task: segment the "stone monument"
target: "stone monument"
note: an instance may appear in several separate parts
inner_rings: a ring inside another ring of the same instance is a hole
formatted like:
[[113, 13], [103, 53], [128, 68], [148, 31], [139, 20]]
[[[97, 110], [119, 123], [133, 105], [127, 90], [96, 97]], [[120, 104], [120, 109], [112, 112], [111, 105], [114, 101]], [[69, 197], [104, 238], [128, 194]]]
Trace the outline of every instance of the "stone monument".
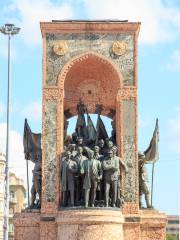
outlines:
[[[38, 187], [34, 192], [39, 196], [25, 212], [15, 215], [14, 219], [15, 231], [15, 240], [97, 240], [121, 240], [161, 240], [165, 239], [166, 216], [151, 207], [148, 197], [149, 191], [143, 176], [145, 171], [142, 153], [138, 155], [137, 100], [137, 73], [138, 37], [140, 26], [139, 22], [115, 21], [75, 21], [60, 21], [44, 22], [40, 23], [43, 41], [43, 109], [42, 114], [43, 118], [42, 141], [42, 155], [35, 156], [38, 161], [38, 179], [36, 175]], [[67, 136], [68, 118], [78, 115], [76, 126], [72, 136]], [[112, 135], [109, 139], [106, 129], [100, 115], [112, 118]], [[91, 113], [98, 114], [97, 127], [95, 128], [90, 116]], [[146, 200], [147, 208], [142, 208], [140, 199], [144, 193]], [[34, 159], [28, 151], [25, 137], [26, 159]], [[36, 141], [30, 133], [31, 142]], [[43, 176], [40, 182], [39, 176]], [[41, 191], [38, 190], [41, 185]]]

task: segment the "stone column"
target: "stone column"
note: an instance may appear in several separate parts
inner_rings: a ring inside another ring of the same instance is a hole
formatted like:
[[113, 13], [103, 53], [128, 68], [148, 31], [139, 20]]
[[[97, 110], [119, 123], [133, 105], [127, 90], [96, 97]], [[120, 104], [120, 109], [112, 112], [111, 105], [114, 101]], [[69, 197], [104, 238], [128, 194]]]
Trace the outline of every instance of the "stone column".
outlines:
[[123, 158], [128, 168], [128, 171], [126, 175], [122, 174], [122, 193], [124, 197], [125, 202], [123, 210], [124, 214], [131, 214], [138, 213], [139, 207], [139, 200], [138, 177], [138, 173], [137, 142], [137, 103], [136, 105], [137, 98], [136, 87], [124, 87], [123, 89], [119, 90], [117, 98], [116, 111], [117, 133], [117, 141], [118, 147], [120, 151], [119, 155]]
[[49, 89], [44, 89], [43, 94], [43, 154], [43, 160], [42, 162], [43, 166], [43, 170], [42, 177], [43, 175], [42, 192], [42, 207], [41, 212], [47, 214], [53, 214], [57, 212], [59, 206], [60, 190], [60, 160], [61, 154], [63, 150], [63, 141], [64, 137], [63, 134], [64, 116], [63, 95], [61, 91], [57, 88]]

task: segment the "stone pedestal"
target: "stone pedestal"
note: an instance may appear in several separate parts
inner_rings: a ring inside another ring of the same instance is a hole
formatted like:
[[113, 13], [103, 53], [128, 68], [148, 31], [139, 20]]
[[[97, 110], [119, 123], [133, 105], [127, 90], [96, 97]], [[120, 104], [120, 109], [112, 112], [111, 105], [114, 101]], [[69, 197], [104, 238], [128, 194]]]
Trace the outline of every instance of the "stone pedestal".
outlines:
[[155, 210], [140, 210], [138, 214], [122, 214], [121, 210], [103, 209], [85, 209], [68, 209], [59, 211], [56, 216], [46, 216], [42, 214], [34, 212], [30, 213], [24, 213], [16, 214], [14, 218], [15, 234], [15, 240], [164, 240], [166, 233], [166, 215]]
[[119, 210], [115, 211], [111, 210], [94, 209], [92, 210], [70, 210], [60, 211], [58, 215], [57, 221], [58, 233], [58, 239], [67, 240], [123, 240], [123, 228], [124, 218], [122, 214]]
[[14, 239], [19, 240], [31, 240], [29, 239], [35, 240], [39, 240], [40, 238], [40, 212], [25, 212], [23, 213], [19, 213], [15, 214], [13, 219], [14, 227]]

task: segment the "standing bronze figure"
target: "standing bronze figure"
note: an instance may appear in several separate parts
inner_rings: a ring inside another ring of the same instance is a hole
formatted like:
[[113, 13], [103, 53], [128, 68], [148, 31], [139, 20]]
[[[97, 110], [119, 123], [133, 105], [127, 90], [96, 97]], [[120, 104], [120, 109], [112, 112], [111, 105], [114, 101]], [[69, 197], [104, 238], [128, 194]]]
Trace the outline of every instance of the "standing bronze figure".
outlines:
[[[42, 159], [41, 140], [41, 134], [37, 134], [32, 132], [28, 124], [27, 119], [25, 119], [24, 128], [24, 136], [23, 141], [25, 157], [26, 158], [28, 164], [28, 160], [32, 161], [35, 165], [34, 164], [33, 175], [31, 193], [31, 204], [27, 207], [34, 208], [40, 208], [41, 206], [41, 197], [42, 175]], [[29, 184], [28, 186], [28, 196], [29, 194]]]
[[118, 205], [120, 208], [123, 204], [124, 199], [123, 201], [123, 199], [121, 185], [121, 174], [122, 176], [121, 170], [125, 171], [125, 175], [126, 174], [128, 170], [126, 165], [121, 158], [117, 156], [118, 148], [115, 146], [113, 146], [112, 149], [113, 153], [113, 157], [119, 161], [118, 179], [117, 194], [117, 199]]
[[147, 173], [145, 165], [145, 157], [144, 153], [139, 152], [138, 155], [139, 172], [139, 204], [141, 209], [143, 205], [142, 204], [142, 200], [143, 194], [145, 195], [145, 199], [147, 208], [151, 208], [150, 201], [150, 195], [148, 187], [148, 182]]
[[86, 139], [88, 138], [87, 133], [86, 123], [84, 114], [87, 112], [87, 109], [85, 105], [80, 101], [77, 105], [77, 110], [78, 116], [76, 126], [76, 132], [78, 137], [82, 137], [82, 138]]
[[85, 207], [88, 207], [89, 205], [89, 201], [90, 189], [91, 191], [91, 196], [90, 203], [91, 201], [91, 206], [94, 207], [96, 196], [96, 194], [98, 183], [102, 178], [102, 170], [100, 161], [94, 158], [94, 153], [93, 151], [89, 151], [88, 153], [89, 157], [88, 159], [84, 161], [81, 169], [81, 173], [85, 175], [84, 176], [83, 188], [85, 191]]
[[105, 203], [106, 207], [109, 207], [110, 193], [110, 189], [112, 192], [112, 207], [116, 207], [117, 195], [118, 178], [119, 164], [119, 159], [115, 158], [114, 158], [112, 149], [109, 149], [108, 151], [108, 155], [102, 162], [102, 166], [104, 175], [105, 193]]
[[66, 156], [63, 158], [61, 172], [61, 176], [62, 180], [61, 181], [63, 197], [63, 205], [67, 207], [69, 195], [70, 192], [70, 205], [73, 206], [74, 206], [74, 200], [75, 182], [75, 174], [76, 174], [78, 170], [78, 166], [76, 162], [71, 159], [71, 153], [69, 150], [66, 152]]
[[80, 170], [82, 167], [83, 163], [86, 159], [86, 158], [83, 154], [83, 149], [80, 145], [77, 149], [77, 155], [72, 159], [77, 163], [78, 167], [78, 171], [75, 177], [75, 183], [76, 193], [75, 191], [76, 199], [76, 204], [79, 204], [79, 202], [82, 202], [83, 198], [83, 176], [80, 171]]
[[[42, 155], [40, 151], [39, 155], [37, 152], [35, 159], [35, 165], [33, 171], [32, 170], [33, 176], [33, 181], [32, 179], [33, 184], [31, 188], [31, 203], [30, 208], [40, 208], [41, 206], [41, 195], [42, 175]], [[36, 196], [38, 193], [38, 201], [36, 198], [37, 196]]]

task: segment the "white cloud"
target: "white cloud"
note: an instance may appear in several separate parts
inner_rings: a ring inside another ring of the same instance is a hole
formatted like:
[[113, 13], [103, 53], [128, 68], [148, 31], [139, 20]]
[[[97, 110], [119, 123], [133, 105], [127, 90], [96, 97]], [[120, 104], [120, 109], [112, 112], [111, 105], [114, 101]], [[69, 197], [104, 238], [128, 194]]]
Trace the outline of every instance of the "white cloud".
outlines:
[[180, 107], [176, 107], [175, 110], [176, 112], [180, 112]]
[[86, 9], [89, 14], [90, 18], [101, 19], [107, 18], [110, 19], [117, 19], [133, 21], [141, 21], [142, 23], [140, 34], [140, 39], [143, 43], [150, 44], [166, 41], [173, 39], [179, 36], [180, 26], [180, 10], [171, 5], [165, 5], [162, 0], [128, 0], [85, 0]]
[[22, 28], [20, 36], [29, 44], [37, 44], [41, 42], [39, 22], [42, 21], [48, 21], [62, 19], [68, 19], [73, 18], [75, 10], [79, 11], [86, 12], [87, 18], [98, 19], [126, 19], [130, 21], [141, 21], [142, 23], [140, 34], [140, 39], [143, 43], [150, 44], [166, 41], [179, 38], [180, 26], [180, 9], [172, 2], [160, 0], [115, 0], [80, 0], [78, 4], [71, 0], [63, 1], [63, 3], [59, 1], [55, 2], [52, 0], [12, 0], [11, 4], [6, 6], [2, 11], [5, 16], [4, 18], [8, 20], [12, 20]]
[[22, 110], [21, 112], [24, 118], [26, 118], [37, 121], [38, 120], [40, 120], [42, 116], [42, 103], [39, 101], [35, 101], [33, 102], [32, 102], [23, 109]]
[[168, 125], [169, 123], [169, 143], [172, 149], [173, 149], [179, 153], [180, 153], [180, 116], [178, 116], [174, 118], [169, 120]]
[[[26, 160], [24, 159], [23, 140], [21, 134], [14, 130], [11, 130], [10, 133], [10, 144], [9, 151], [10, 149], [9, 160], [9, 167], [10, 171], [15, 173], [16, 175], [24, 180], [25, 186], [26, 188]], [[0, 123], [0, 152], [1, 152], [5, 154], [6, 140], [6, 124], [4, 123]], [[33, 164], [32, 163], [28, 163], [30, 164], [30, 171], [29, 169], [30, 176], [30, 180], [31, 182], [32, 174], [31, 172]]]
[[[73, 11], [72, 7], [68, 4], [64, 3], [62, 4], [58, 3], [56, 4], [52, 2], [54, 1], [48, 0], [12, 0], [12, 3], [4, 8], [3, 10], [5, 15], [8, 20], [11, 20], [17, 24], [21, 29], [20, 35], [26, 43], [35, 45], [41, 42], [40, 27], [39, 22], [42, 21], [51, 21], [53, 18], [54, 20], [72, 18], [73, 16]], [[12, 20], [12, 17], [7, 18], [9, 17], [7, 16], [12, 16], [12, 13], [14, 16]]]
[[180, 50], [175, 50], [172, 54], [170, 58], [170, 61], [167, 66], [168, 70], [175, 71], [176, 71], [180, 70]]

